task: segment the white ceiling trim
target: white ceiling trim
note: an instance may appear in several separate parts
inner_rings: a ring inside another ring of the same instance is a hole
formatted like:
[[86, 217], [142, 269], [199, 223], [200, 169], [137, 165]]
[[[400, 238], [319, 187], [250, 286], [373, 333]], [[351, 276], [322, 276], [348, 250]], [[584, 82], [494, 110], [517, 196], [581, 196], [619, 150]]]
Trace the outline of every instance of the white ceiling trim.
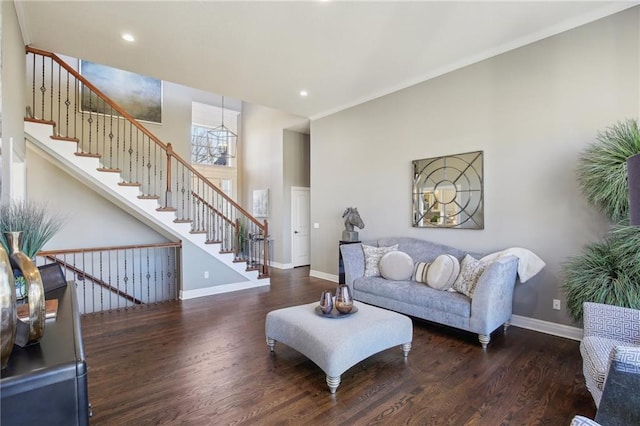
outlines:
[[484, 60], [564, 32], [638, 5], [640, 1], [627, 2], [629, 3], [607, 5], [593, 12], [566, 20], [559, 24], [514, 40], [504, 44], [470, 56], [446, 65], [436, 70], [416, 78], [408, 80], [361, 98], [355, 99], [351, 102], [308, 117], [312, 121], [317, 120], [361, 104], [427, 81]]

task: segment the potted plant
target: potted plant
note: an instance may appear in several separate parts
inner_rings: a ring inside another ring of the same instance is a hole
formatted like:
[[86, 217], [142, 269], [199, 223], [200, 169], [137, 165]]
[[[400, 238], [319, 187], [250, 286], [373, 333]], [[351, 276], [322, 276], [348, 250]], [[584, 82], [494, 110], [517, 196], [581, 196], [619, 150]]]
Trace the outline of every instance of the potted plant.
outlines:
[[29, 258], [34, 259], [36, 255], [42, 248], [65, 223], [65, 218], [59, 214], [50, 212], [47, 208], [45, 204], [24, 200], [26, 201], [15, 201], [0, 205], [0, 242], [8, 253], [11, 251], [5, 236], [5, 232], [22, 232], [22, 238], [21, 249]]
[[590, 145], [579, 157], [578, 178], [583, 193], [589, 202], [606, 213], [613, 222], [617, 223], [615, 230], [606, 235], [603, 241], [589, 244], [577, 255], [569, 259], [563, 266], [563, 277], [562, 288], [567, 296], [567, 309], [576, 322], [583, 320], [582, 304], [587, 301], [640, 309], [640, 228], [628, 225], [629, 208], [626, 159], [640, 152], [640, 129], [636, 120], [630, 119], [619, 123], [598, 134], [596, 142]]

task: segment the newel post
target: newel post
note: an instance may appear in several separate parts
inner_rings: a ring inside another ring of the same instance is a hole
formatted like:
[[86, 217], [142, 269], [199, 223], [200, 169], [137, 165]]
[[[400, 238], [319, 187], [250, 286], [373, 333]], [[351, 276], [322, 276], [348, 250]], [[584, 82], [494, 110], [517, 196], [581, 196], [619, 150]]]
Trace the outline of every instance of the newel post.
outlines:
[[171, 159], [173, 155], [173, 151], [171, 143], [167, 143], [166, 150], [167, 163], [166, 174], [166, 182], [165, 203], [165, 207], [172, 207], [171, 176]]
[[235, 223], [235, 232], [234, 255], [236, 259], [238, 259], [241, 248], [242, 237], [241, 234], [241, 229], [240, 222], [238, 218], [236, 218]]

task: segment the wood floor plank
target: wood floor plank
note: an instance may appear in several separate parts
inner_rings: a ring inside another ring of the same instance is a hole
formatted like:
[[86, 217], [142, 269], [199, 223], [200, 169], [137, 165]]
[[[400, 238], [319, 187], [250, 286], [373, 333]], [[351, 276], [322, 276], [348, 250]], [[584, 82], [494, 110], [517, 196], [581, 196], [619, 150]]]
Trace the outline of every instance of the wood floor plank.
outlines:
[[[308, 276], [308, 267], [290, 270], [275, 270], [269, 287], [84, 316], [82, 326], [89, 371], [89, 395], [93, 408], [92, 425], [274, 425], [278, 424], [309, 425], [568, 425], [575, 413], [594, 418], [595, 407], [585, 386], [581, 371], [582, 365], [577, 342], [514, 327], [494, 333], [487, 352], [482, 350], [475, 335], [414, 318], [413, 348], [406, 360], [399, 348], [389, 349], [360, 362], [342, 375], [342, 382], [335, 395], [329, 394], [324, 374], [315, 364], [293, 349], [281, 344], [271, 354], [265, 342], [264, 321], [267, 311], [319, 300], [320, 291], [336, 287], [334, 283]], [[336, 321], [336, 333], [349, 333]]]

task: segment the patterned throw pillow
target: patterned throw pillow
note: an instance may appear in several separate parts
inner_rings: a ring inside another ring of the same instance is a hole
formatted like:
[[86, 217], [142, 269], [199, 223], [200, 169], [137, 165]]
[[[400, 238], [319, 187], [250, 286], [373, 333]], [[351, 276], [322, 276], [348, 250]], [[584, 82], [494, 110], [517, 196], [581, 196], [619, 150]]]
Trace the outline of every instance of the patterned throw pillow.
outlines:
[[413, 274], [412, 276], [412, 280], [422, 283], [427, 283], [427, 275], [430, 263], [422, 262], [416, 262], [414, 268]]
[[460, 293], [464, 294], [470, 298], [472, 298], [477, 282], [487, 265], [486, 263], [476, 259], [469, 255], [466, 255], [461, 263], [460, 273], [453, 285], [453, 289]]
[[397, 244], [390, 247], [380, 247], [370, 246], [362, 244], [365, 260], [365, 268], [364, 275], [365, 277], [376, 276], [380, 276], [379, 266], [379, 262], [382, 257], [388, 252], [397, 250], [398, 246]]

